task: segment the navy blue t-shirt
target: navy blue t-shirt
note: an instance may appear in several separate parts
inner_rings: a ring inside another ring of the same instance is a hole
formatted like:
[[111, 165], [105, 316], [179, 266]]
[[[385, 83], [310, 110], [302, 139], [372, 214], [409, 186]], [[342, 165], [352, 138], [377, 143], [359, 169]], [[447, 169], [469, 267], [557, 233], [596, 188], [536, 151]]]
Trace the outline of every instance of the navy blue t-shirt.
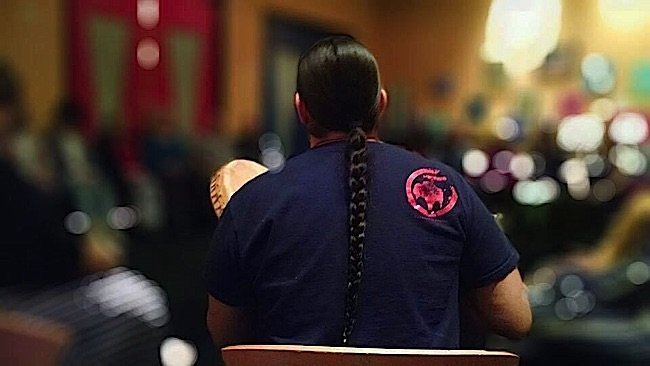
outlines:
[[[473, 190], [457, 172], [442, 164], [389, 144], [369, 142], [369, 195], [363, 277], [360, 285], [356, 321], [350, 340], [350, 346], [406, 348], [459, 348], [459, 288], [480, 287], [502, 279], [517, 266], [519, 256]], [[226, 304], [254, 308], [255, 342], [315, 345], [339, 345], [343, 330], [348, 246], [348, 198], [345, 142], [335, 142], [314, 148], [287, 161], [283, 171], [264, 174], [251, 181], [233, 196], [221, 218], [213, 239], [205, 273], [209, 294]]]

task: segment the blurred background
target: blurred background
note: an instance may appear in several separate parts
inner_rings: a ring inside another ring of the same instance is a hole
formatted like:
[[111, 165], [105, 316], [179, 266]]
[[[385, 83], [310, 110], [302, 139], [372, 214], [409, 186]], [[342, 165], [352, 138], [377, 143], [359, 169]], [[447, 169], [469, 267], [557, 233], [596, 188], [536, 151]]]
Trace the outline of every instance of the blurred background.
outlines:
[[[201, 275], [209, 240], [216, 223], [208, 198], [208, 180], [213, 170], [233, 158], [256, 159], [274, 170], [282, 169], [285, 159], [307, 149], [306, 133], [297, 121], [292, 105], [298, 56], [314, 41], [330, 32], [351, 34], [367, 45], [378, 59], [390, 106], [381, 124], [381, 139], [438, 159], [461, 171], [493, 212], [521, 255], [521, 270], [526, 276], [536, 320], [529, 340], [514, 344], [491, 338], [487, 346], [517, 351], [524, 366], [544, 363], [641, 365], [650, 363], [650, 213], [648, 121], [650, 97], [650, 1], [644, 0], [79, 0], [1, 0], [0, 5], [0, 162], [3, 196], [1, 263], [0, 309], [12, 314], [31, 314], [72, 328], [70, 344], [78, 344], [92, 326], [77, 324], [52, 312], [42, 313], [42, 292], [55, 286], [81, 313], [99, 303], [94, 314], [105, 322], [133, 318], [150, 338], [151, 363], [214, 365], [217, 359], [204, 324], [206, 297]], [[98, 295], [102, 287], [113, 284], [130, 296], [123, 304]], [[142, 308], [141, 286], [152, 291], [152, 303]], [[118, 362], [107, 349], [104, 363]]]

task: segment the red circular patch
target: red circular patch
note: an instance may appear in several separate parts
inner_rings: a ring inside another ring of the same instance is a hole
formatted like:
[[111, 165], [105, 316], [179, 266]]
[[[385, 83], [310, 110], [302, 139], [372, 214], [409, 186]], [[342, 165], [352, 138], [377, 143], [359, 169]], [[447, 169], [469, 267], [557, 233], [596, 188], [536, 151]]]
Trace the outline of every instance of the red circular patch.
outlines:
[[450, 212], [454, 207], [458, 199], [457, 191], [454, 186], [449, 183], [447, 177], [441, 174], [438, 169], [422, 168], [411, 173], [406, 182], [406, 194], [408, 202], [412, 207], [423, 215], [429, 218], [438, 218]]

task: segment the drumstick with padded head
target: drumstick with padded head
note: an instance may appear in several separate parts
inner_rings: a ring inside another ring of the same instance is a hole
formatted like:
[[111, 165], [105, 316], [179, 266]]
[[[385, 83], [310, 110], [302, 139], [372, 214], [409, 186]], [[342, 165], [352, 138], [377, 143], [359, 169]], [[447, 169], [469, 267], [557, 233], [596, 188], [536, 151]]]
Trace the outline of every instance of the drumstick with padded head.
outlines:
[[210, 197], [214, 211], [218, 217], [220, 217], [229, 201], [232, 196], [244, 185], [256, 177], [268, 171], [266, 167], [250, 160], [237, 159], [232, 161], [215, 171], [212, 176], [210, 182]]

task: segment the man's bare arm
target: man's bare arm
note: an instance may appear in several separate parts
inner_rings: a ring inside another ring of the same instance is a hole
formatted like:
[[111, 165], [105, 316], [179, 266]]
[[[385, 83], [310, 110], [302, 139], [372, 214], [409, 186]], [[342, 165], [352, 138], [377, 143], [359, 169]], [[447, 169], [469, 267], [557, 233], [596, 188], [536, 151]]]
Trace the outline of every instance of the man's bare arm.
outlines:
[[247, 310], [243, 308], [234, 307], [227, 305], [211, 296], [209, 297], [208, 309], [206, 319], [207, 326], [216, 347], [220, 349], [225, 346], [245, 343], [251, 339], [250, 320], [249, 314]]
[[498, 334], [511, 339], [520, 339], [525, 337], [530, 330], [532, 323], [532, 314], [527, 296], [527, 286], [523, 283], [520, 273], [516, 267], [513, 271], [500, 281], [474, 290], [472, 295], [475, 301], [475, 306], [479, 316], [485, 323], [488, 329]]

